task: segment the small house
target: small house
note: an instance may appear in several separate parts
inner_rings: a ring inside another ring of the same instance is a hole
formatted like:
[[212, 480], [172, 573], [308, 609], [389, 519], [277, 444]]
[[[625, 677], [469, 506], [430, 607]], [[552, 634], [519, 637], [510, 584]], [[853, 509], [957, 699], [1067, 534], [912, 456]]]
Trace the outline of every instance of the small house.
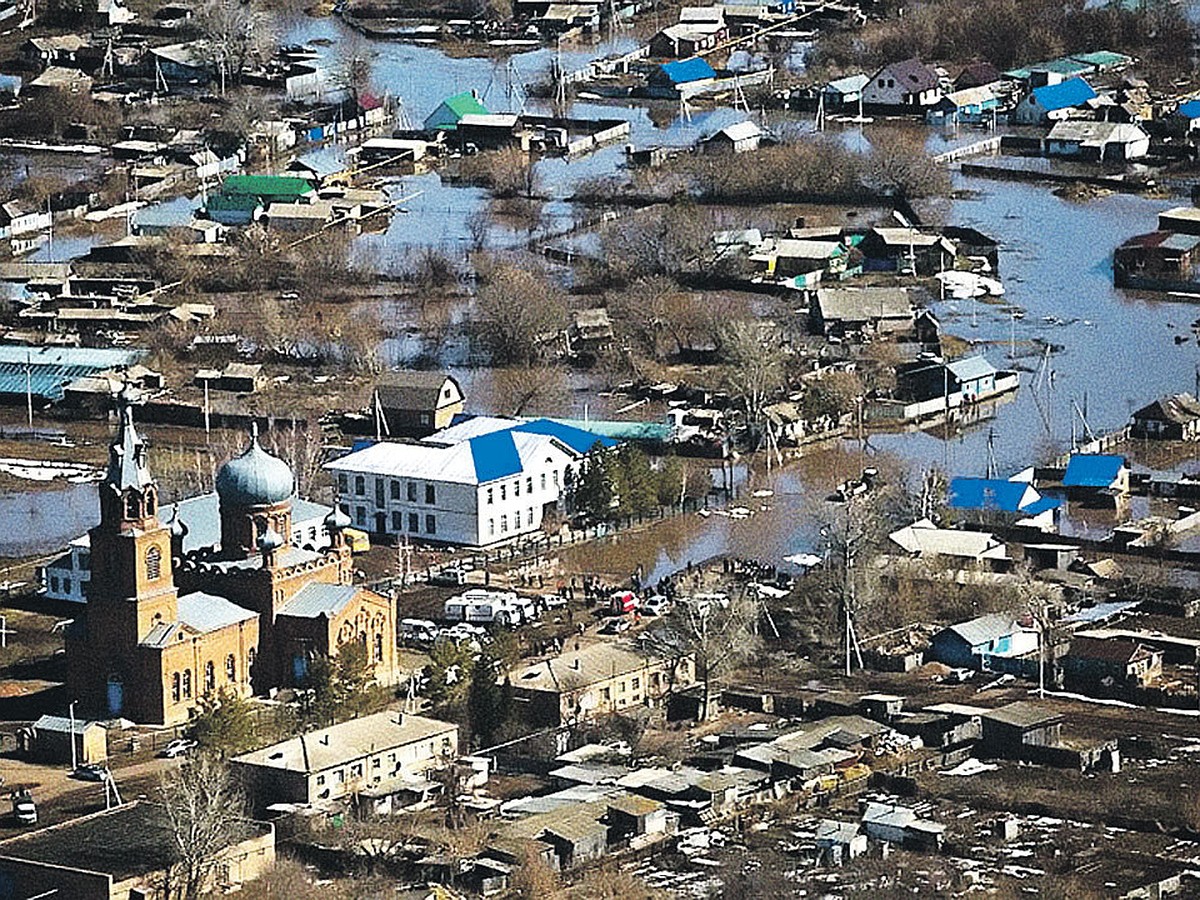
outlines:
[[1039, 641], [1038, 631], [1031, 625], [1024, 625], [1005, 614], [988, 614], [943, 629], [935, 634], [931, 641], [928, 658], [954, 667], [987, 670], [998, 660], [1023, 656], [1037, 650]]
[[966, 65], [953, 81], [954, 91], [960, 91], [972, 88], [987, 86], [996, 86], [1003, 80], [1004, 76], [994, 65], [985, 61], [977, 61]]
[[992, 756], [1018, 758], [1025, 756], [1027, 747], [1056, 747], [1061, 741], [1062, 715], [1043, 705], [1030, 701], [1016, 701], [984, 713], [980, 716], [983, 730], [982, 744], [985, 752]]
[[241, 393], [256, 393], [265, 381], [261, 373], [262, 365], [231, 362], [223, 370], [203, 369], [197, 371], [195, 378], [197, 385], [213, 390]]
[[377, 383], [375, 394], [379, 412], [389, 435], [393, 437], [422, 437], [449, 426], [454, 418], [464, 410], [464, 394], [458, 382], [452, 377], [440, 372], [411, 370], [386, 373]]
[[747, 120], [726, 127], [701, 141], [701, 150], [706, 153], [738, 153], [751, 152], [758, 149], [765, 133], [756, 123]]
[[857, 74], [834, 80], [827, 83], [821, 90], [822, 97], [827, 108], [834, 109], [842, 109], [854, 106], [863, 101], [863, 90], [870, 81], [870, 77], [864, 74]]
[[1144, 157], [1149, 153], [1150, 137], [1139, 124], [1102, 121], [1066, 120], [1055, 123], [1045, 140], [1046, 156], [1071, 158], [1092, 162], [1120, 163]]
[[315, 190], [306, 178], [292, 176], [258, 175], [247, 175], [235, 174], [227, 177], [222, 184], [221, 193], [226, 196], [251, 197], [255, 198], [262, 204], [300, 202], [311, 199], [315, 194]]
[[1200, 236], [1200, 208], [1180, 206], [1159, 213], [1158, 230]]
[[978, 124], [990, 121], [999, 108], [999, 99], [991, 86], [984, 85], [976, 87], [965, 88], [946, 94], [928, 109], [925, 117], [930, 124]]
[[1200, 130], [1200, 98], [1195, 98], [1179, 104], [1177, 108], [1165, 118], [1166, 124], [1172, 133], [1178, 136], [1189, 136]]
[[670, 815], [664, 803], [660, 801], [632, 794], [615, 796], [607, 801], [607, 816], [611, 830], [620, 840], [641, 836], [666, 834], [670, 824]]
[[335, 185], [344, 185], [349, 183], [347, 166], [332, 154], [326, 153], [310, 153], [292, 160], [284, 170], [323, 188]]
[[1160, 289], [1184, 288], [1197, 281], [1197, 272], [1200, 267], [1200, 235], [1186, 234], [1160, 230], [1131, 237], [1115, 250], [1113, 263], [1114, 283], [1117, 287]]
[[603, 308], [573, 311], [571, 324], [565, 331], [568, 353], [593, 352], [606, 349], [611, 346], [614, 336], [614, 331], [607, 309]]
[[1075, 77], [1062, 82], [1033, 88], [1020, 102], [1010, 114], [1010, 121], [1015, 124], [1026, 125], [1039, 125], [1068, 118], [1072, 110], [1080, 108], [1097, 98], [1095, 90], [1083, 78]]
[[1060, 661], [1067, 684], [1083, 687], [1107, 686], [1112, 687], [1145, 687], [1161, 677], [1163, 669], [1163, 651], [1145, 646], [1133, 640], [1075, 637], [1071, 642], [1069, 653]]
[[464, 91], [443, 100], [424, 120], [424, 129], [429, 130], [455, 130], [464, 115], [486, 115], [490, 112], [480, 101], [474, 91]]
[[913, 558], [925, 559], [938, 558], [939, 562], [951, 565], [958, 564], [967, 564], [995, 570], [1006, 568], [1011, 561], [1006, 545], [992, 534], [974, 531], [939, 528], [926, 517], [893, 532], [889, 536], [890, 540]]
[[865, 288], [821, 288], [814, 292], [810, 303], [809, 318], [810, 329], [813, 333], [829, 335], [844, 335], [850, 333], [892, 333], [911, 329], [914, 315], [912, 299], [904, 288], [869, 287]]
[[333, 221], [334, 212], [332, 202], [327, 200], [315, 200], [310, 203], [281, 202], [271, 203], [266, 209], [264, 217], [268, 225], [275, 230], [290, 232], [314, 232], [320, 230]]
[[861, 833], [861, 824], [829, 819], [823, 819], [818, 822], [815, 832], [815, 839], [821, 865], [840, 866], [864, 854], [868, 847], [867, 834]]
[[[726, 32], [723, 21], [719, 23], [689, 23], [683, 22], [666, 27], [652, 37], [649, 44], [649, 54], [652, 58], [663, 59], [684, 59], [713, 49], [723, 40]], [[711, 8], [719, 10], [720, 6]]]
[[941, 98], [940, 78], [936, 70], [915, 58], [888, 64], [874, 74], [863, 90], [863, 103], [874, 106], [913, 108], [923, 110], [936, 104]]
[[926, 232], [910, 227], [898, 227], [876, 226], [866, 234], [856, 247], [864, 255], [864, 268], [868, 271], [900, 272], [904, 274], [929, 275], [953, 268], [957, 250], [953, 242], [941, 234]]
[[11, 200], [0, 205], [0, 238], [9, 238], [50, 228], [52, 224], [52, 214], [49, 208], [42, 208], [24, 200]]
[[[102, 763], [107, 759], [107, 729], [99, 722], [52, 715], [43, 715], [29, 727], [26, 749], [31, 758], [48, 763], [64, 764], [69, 763], [85, 764]], [[72, 738], [75, 745], [72, 751]]]
[[1073, 454], [1069, 459], [1062, 483], [1068, 494], [1068, 498], [1074, 500], [1093, 500], [1099, 495], [1118, 497], [1128, 495], [1130, 488], [1130, 472], [1124, 458], [1118, 455], [1096, 454]]
[[1060, 504], [1059, 500], [1044, 495], [1028, 482], [995, 478], [957, 477], [950, 481], [948, 496], [948, 506], [954, 510], [1004, 518], [1024, 519], [1034, 519], [1053, 512]]
[[690, 88], [713, 80], [717, 77], [714, 69], [703, 58], [693, 57], [693, 58], [669, 62], [658, 66], [648, 77], [648, 85], [653, 94], [671, 97]]
[[21, 46], [21, 53], [26, 62], [41, 69], [51, 66], [67, 65], [72, 66], [77, 62], [79, 53], [89, 44], [86, 39], [76, 34], [34, 37], [28, 40]]
[[221, 193], [209, 197], [204, 213], [206, 218], [223, 226], [232, 227], [248, 225], [260, 218], [264, 211], [264, 204], [254, 195], [229, 195]]
[[561, 34], [577, 29], [586, 32], [595, 32], [600, 26], [600, 7], [592, 3], [550, 3], [542, 14], [532, 21], [541, 33], [546, 35]]
[[471, 113], [462, 116], [456, 125], [454, 139], [461, 146], [472, 144], [479, 149], [498, 149], [515, 144], [518, 140], [517, 133], [519, 121], [518, 115], [510, 113], [484, 114]]
[[153, 61], [155, 79], [160, 77], [168, 83], [185, 84], [207, 84], [212, 78], [215, 65], [199, 42], [185, 42], [151, 49], [150, 54]]
[[918, 850], [940, 850], [944, 838], [945, 826], [918, 816], [913, 809], [893, 804], [868, 801], [863, 812], [862, 825], [868, 837], [877, 841]]
[[1200, 401], [1187, 392], [1162, 397], [1134, 412], [1132, 416], [1131, 435], [1135, 438], [1165, 440], [1195, 440], [1200, 437]]
[[991, 396], [998, 390], [997, 378], [1002, 374], [982, 356], [978, 356], [946, 362], [939, 358], [926, 358], [897, 366], [895, 397], [910, 402], [922, 402], [942, 397], [949, 405], [953, 398], [969, 403]]

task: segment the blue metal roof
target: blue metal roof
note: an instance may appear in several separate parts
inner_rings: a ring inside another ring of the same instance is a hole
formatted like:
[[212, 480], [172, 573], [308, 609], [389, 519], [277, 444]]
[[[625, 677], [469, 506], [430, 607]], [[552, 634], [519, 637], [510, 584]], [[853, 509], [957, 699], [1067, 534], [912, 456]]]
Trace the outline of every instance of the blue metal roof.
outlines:
[[1180, 115], [1188, 119], [1193, 119], [1200, 118], [1200, 99], [1193, 99], [1182, 104], [1177, 108], [1176, 112]]
[[1115, 481], [1125, 464], [1124, 458], [1117, 455], [1089, 454], [1075, 454], [1070, 459], [1063, 480], [1064, 487], [1108, 488]]
[[478, 482], [482, 483], [517, 474], [522, 471], [523, 466], [512, 435], [512, 428], [471, 438], [468, 440]]
[[582, 454], [589, 452], [597, 443], [606, 448], [615, 446], [619, 441], [565, 423], [544, 418], [535, 420], [516, 426], [511, 430], [545, 435], [555, 438], [576, 452]]
[[1037, 104], [1047, 111], [1054, 111], [1079, 106], [1097, 97], [1096, 91], [1083, 79], [1078, 77], [1074, 77], [1060, 83], [1036, 88], [1032, 92]]
[[673, 61], [664, 64], [659, 68], [673, 83], [678, 84], [701, 80], [716, 77], [716, 73], [704, 59], [698, 57], [694, 57], [689, 59]]
[[948, 504], [953, 509], [989, 509], [1015, 513], [1021, 510], [1021, 502], [1029, 485], [1023, 482], [1014, 482], [1001, 479], [991, 479], [972, 477], [958, 477], [951, 480], [949, 491]]
[[25, 394], [27, 386], [27, 365], [29, 370], [28, 386], [32, 394], [51, 400], [62, 399], [64, 385], [78, 378], [133, 365], [144, 355], [145, 350], [126, 350], [79, 348], [35, 348], [15, 346], [0, 346], [0, 394]]

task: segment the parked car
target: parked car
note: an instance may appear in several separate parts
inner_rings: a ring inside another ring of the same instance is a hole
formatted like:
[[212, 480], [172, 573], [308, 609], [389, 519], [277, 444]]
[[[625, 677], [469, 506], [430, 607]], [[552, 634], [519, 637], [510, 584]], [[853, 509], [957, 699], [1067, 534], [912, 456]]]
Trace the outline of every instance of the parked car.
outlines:
[[546, 610], [552, 610], [564, 608], [568, 606], [569, 602], [566, 597], [559, 594], [545, 594], [541, 596], [541, 602]]
[[429, 620], [413, 619], [402, 619], [399, 628], [400, 637], [403, 643], [424, 646], [432, 644], [438, 636], [438, 629], [435, 623]]
[[185, 754], [199, 745], [193, 740], [182, 738], [178, 738], [171, 741], [160, 752], [158, 756], [172, 759]]
[[605, 621], [601, 628], [599, 633], [604, 634], [614, 635], [622, 633], [626, 631], [631, 627], [631, 623], [627, 619], [620, 617], [614, 617]]
[[14, 795], [12, 800], [13, 808], [12, 812], [14, 820], [20, 824], [29, 825], [35, 825], [38, 821], [37, 807], [28, 791]]
[[71, 777], [79, 780], [95, 782], [104, 782], [109, 776], [108, 770], [105, 766], [98, 764], [86, 764], [78, 766], [71, 774]]
[[429, 580], [430, 585], [451, 586], [457, 587], [466, 584], [467, 578], [466, 571], [458, 566], [441, 570], [433, 574]]
[[659, 616], [664, 615], [670, 611], [672, 604], [670, 600], [666, 597], [661, 595], [655, 594], [642, 603], [639, 611], [644, 615], [655, 616]]

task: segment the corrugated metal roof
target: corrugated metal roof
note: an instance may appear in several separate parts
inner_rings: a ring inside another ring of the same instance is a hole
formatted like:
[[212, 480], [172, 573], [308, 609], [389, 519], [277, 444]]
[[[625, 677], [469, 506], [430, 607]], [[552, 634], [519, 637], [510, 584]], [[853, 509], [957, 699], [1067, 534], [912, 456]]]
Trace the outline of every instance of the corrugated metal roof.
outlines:
[[988, 509], [1009, 512], [1016, 512], [1037, 497], [1037, 493], [1028, 483], [1003, 480], [971, 477], [959, 477], [952, 479], [949, 488], [948, 504], [953, 509]]
[[523, 469], [511, 429], [478, 436], [470, 439], [469, 443], [476, 479], [480, 483], [486, 482], [520, 473]]
[[225, 598], [203, 592], [194, 592], [178, 597], [178, 615], [181, 623], [201, 633], [208, 633], [237, 623], [255, 618], [257, 614], [233, 603]]
[[133, 366], [146, 352], [142, 350], [126, 350], [85, 348], [0, 346], [0, 394], [25, 394], [27, 386], [34, 395], [54, 401], [61, 400], [65, 385], [78, 378], [110, 370]]
[[982, 356], [957, 360], [947, 363], [947, 367], [953, 375], [961, 381], [971, 381], [995, 375], [999, 371]]
[[680, 84], [707, 79], [715, 78], [716, 74], [712, 67], [703, 59], [698, 57], [688, 59], [669, 62], [660, 66], [660, 70], [673, 84]]
[[945, 630], [955, 634], [971, 647], [987, 644], [1007, 635], [1023, 630], [1013, 619], [1011, 615], [1003, 614], [988, 614], [949, 627]]
[[1116, 455], [1094, 454], [1073, 454], [1070, 459], [1062, 482], [1065, 487], [1108, 488], [1114, 483], [1125, 464], [1124, 458]]
[[35, 731], [47, 731], [61, 733], [69, 733], [73, 730], [77, 734], [84, 734], [86, 729], [91, 725], [98, 724], [89, 722], [85, 719], [75, 718], [72, 725], [72, 719], [64, 716], [42, 715], [32, 726]]
[[1079, 106], [1091, 100], [1095, 99], [1097, 95], [1093, 88], [1082, 78], [1074, 77], [1055, 85], [1048, 85], [1034, 89], [1032, 94], [1038, 106], [1048, 111], [1054, 111]]
[[338, 614], [354, 597], [357, 592], [356, 586], [319, 583], [310, 583], [305, 586], [279, 610], [278, 614], [299, 618], [315, 618], [322, 615], [332, 617]]

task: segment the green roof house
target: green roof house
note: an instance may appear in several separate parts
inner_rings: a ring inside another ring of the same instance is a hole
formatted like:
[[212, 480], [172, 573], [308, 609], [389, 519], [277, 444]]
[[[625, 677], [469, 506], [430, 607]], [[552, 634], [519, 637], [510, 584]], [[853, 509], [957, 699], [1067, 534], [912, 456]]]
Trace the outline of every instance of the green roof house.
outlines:
[[222, 184], [222, 193], [227, 196], [245, 196], [254, 197], [264, 204], [275, 202], [296, 202], [311, 198], [315, 193], [313, 186], [306, 178], [292, 176], [256, 175], [239, 175], [229, 175]]
[[206, 218], [226, 226], [239, 226], [248, 225], [255, 220], [264, 208], [262, 203], [256, 196], [243, 194], [231, 194], [219, 193], [209, 197], [204, 214]]
[[473, 92], [465, 91], [443, 100], [434, 111], [429, 114], [424, 121], [424, 127], [428, 130], [455, 130], [461, 119], [467, 115], [488, 115], [489, 111], [477, 98]]

